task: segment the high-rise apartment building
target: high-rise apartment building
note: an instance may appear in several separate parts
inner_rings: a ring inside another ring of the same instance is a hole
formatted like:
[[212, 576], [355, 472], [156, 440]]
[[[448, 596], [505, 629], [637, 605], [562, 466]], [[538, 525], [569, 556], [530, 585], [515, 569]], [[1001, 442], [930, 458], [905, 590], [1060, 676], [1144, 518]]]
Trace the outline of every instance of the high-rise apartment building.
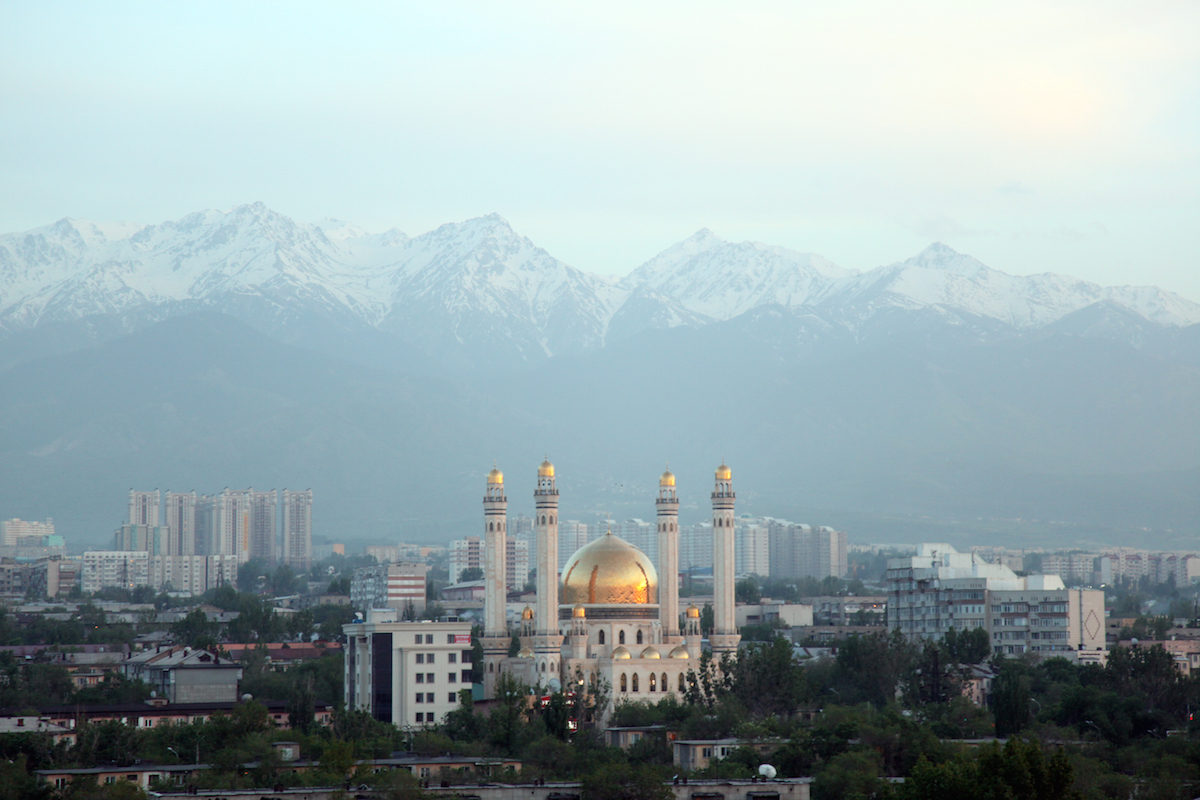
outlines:
[[559, 566], [560, 572], [564, 569], [567, 561], [577, 550], [587, 544], [590, 540], [589, 526], [582, 522], [575, 520], [560, 521], [559, 528], [560, 547], [559, 552]]
[[168, 530], [169, 552], [174, 555], [197, 555], [196, 542], [196, 506], [197, 496], [195, 492], [179, 493], [167, 491], [165, 498], [165, 507], [166, 513], [165, 526]]
[[698, 524], [680, 527], [679, 550], [679, 566], [682, 571], [687, 572], [711, 569], [713, 565], [713, 533], [711, 521]]
[[756, 575], [765, 577], [769, 575], [769, 526], [756, 521], [749, 521], [736, 525], [735, 530], [735, 572], [737, 576]]
[[142, 524], [127, 524], [120, 527], [114, 534], [113, 550], [126, 551], [142, 551], [154, 555], [171, 555], [169, 529], [163, 526], [153, 526]]
[[263, 560], [270, 564], [274, 564], [276, 560], [278, 531], [276, 511], [277, 503], [277, 494], [275, 490], [270, 491], [250, 491], [249, 557]]
[[194, 510], [194, 521], [195, 525], [194, 540], [194, 554], [212, 555], [220, 554], [217, 535], [217, 496], [201, 495], [196, 498]]
[[129, 506], [128, 523], [132, 525], [142, 525], [152, 527], [160, 526], [160, 490], [148, 491], [136, 491], [131, 489], [129, 493]]
[[986, 629], [994, 650], [1008, 654], [1031, 652], [1067, 655], [1071, 652], [1104, 650], [1105, 646], [1104, 596], [1101, 590], [1067, 589], [1057, 575], [1033, 575], [1019, 577], [1005, 565], [987, 563], [977, 554], [959, 553], [947, 544], [921, 544], [917, 555], [888, 561], [887, 625], [912, 640], [941, 639], [951, 628], [960, 632], [977, 628]]
[[312, 553], [312, 490], [292, 491], [285, 489], [282, 493], [282, 514], [283, 562], [299, 573], [308, 571], [311, 567]]
[[769, 530], [769, 550], [770, 576], [774, 578], [825, 577], [845, 578], [848, 564], [846, 534], [829, 527], [814, 527], [804, 524], [796, 524], [780, 520], [766, 520]]
[[506, 586], [509, 591], [518, 591], [523, 589], [529, 578], [531, 563], [528, 539], [506, 539]]
[[482, 572], [484, 565], [484, 545], [481, 537], [465, 537], [467, 538], [452, 541], [449, 550], [449, 576], [451, 584], [461, 582], [463, 573], [469, 569], [478, 569]]
[[215, 523], [216, 527], [214, 541], [217, 546], [215, 554], [226, 555], [236, 555], [242, 563], [249, 559], [249, 533], [251, 514], [251, 502], [252, 490], [234, 490], [226, 488], [216, 498]]
[[6, 546], [17, 546], [19, 538], [38, 536], [55, 536], [55, 530], [53, 521], [50, 517], [44, 522], [28, 521], [15, 518], [2, 522], [3, 534], [2, 543]]

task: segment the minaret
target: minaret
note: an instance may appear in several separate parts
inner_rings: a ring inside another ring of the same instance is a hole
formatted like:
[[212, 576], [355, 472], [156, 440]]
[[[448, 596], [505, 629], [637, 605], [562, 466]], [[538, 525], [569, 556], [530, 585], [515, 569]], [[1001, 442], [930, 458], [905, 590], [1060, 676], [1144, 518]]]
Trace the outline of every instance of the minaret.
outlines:
[[507, 499], [504, 492], [503, 473], [495, 467], [487, 474], [487, 483], [484, 500], [485, 578], [484, 634], [482, 642], [485, 654], [484, 683], [485, 697], [493, 698], [498, 666], [506, 656], [511, 639], [507, 631], [506, 614], [507, 593], [506, 588], [506, 519]]
[[715, 487], [712, 494], [713, 522], [714, 629], [709, 641], [715, 652], [736, 650], [740, 636], [737, 631], [735, 619], [735, 562], [734, 509], [735, 495], [732, 489], [730, 468], [723, 463], [715, 471]]
[[676, 478], [668, 469], [660, 477], [659, 491], [656, 503], [658, 535], [660, 624], [664, 643], [676, 644], [679, 636], [679, 617], [678, 550], [679, 546], [678, 515], [679, 503], [675, 488]]
[[536, 578], [537, 610], [534, 622], [536, 631], [534, 651], [539, 678], [557, 678], [561, 671], [561, 649], [565, 637], [560, 632], [558, 592], [559, 586], [558, 563], [558, 493], [555, 483], [555, 467], [546, 459], [539, 467], [535, 494], [535, 528], [537, 539], [537, 573]]
[[507, 591], [506, 586], [506, 553], [507, 549], [506, 534], [506, 518], [507, 500], [504, 490], [503, 473], [495, 467], [487, 474], [487, 485], [484, 500], [484, 538], [485, 542], [484, 565], [485, 592], [484, 623], [484, 636], [489, 637], [507, 637], [506, 610]]

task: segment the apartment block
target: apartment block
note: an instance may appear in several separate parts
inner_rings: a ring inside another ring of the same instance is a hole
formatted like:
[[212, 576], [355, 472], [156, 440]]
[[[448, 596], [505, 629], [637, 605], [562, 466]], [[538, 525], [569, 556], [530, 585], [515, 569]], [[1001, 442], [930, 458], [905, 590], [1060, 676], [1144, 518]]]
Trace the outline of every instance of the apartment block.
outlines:
[[163, 555], [151, 557], [149, 564], [149, 584], [157, 591], [172, 591], [195, 596], [225, 584], [236, 584], [239, 561], [237, 555]]
[[132, 525], [140, 525], [152, 527], [157, 527], [160, 523], [160, 490], [148, 491], [136, 491], [131, 489], [129, 493], [129, 500], [128, 523]]
[[292, 491], [284, 489], [282, 493], [282, 515], [283, 562], [299, 573], [308, 571], [312, 564], [312, 490]]
[[250, 517], [248, 529], [249, 545], [249, 558], [260, 559], [273, 566], [277, 559], [277, 541], [278, 535], [277, 514], [277, 494], [275, 490], [265, 491], [250, 491]]
[[364, 612], [374, 609], [392, 608], [403, 612], [410, 602], [416, 612], [424, 611], [426, 604], [426, 578], [429, 566], [418, 562], [395, 562], [355, 570], [351, 580], [351, 606]]
[[16, 546], [18, 538], [30, 536], [51, 536], [55, 535], [53, 520], [49, 518], [44, 522], [28, 521], [14, 518], [0, 523], [3, 528], [3, 544], [7, 546]]
[[165, 498], [165, 525], [168, 529], [169, 547], [169, 555], [193, 555], [197, 553], [196, 536], [196, 508], [197, 496], [195, 492], [179, 493], [167, 491]]
[[766, 520], [770, 533], [769, 557], [771, 578], [828, 577], [842, 578], [846, 576], [848, 563], [846, 533], [824, 526], [815, 527], [778, 520]]
[[451, 583], [458, 583], [463, 580], [462, 575], [468, 569], [484, 570], [484, 546], [481, 537], [465, 537], [467, 538], [452, 541], [449, 548], [449, 578]]
[[769, 576], [770, 538], [768, 526], [755, 522], [743, 523], [739, 522], [735, 528], [735, 574], [739, 576], [750, 575]]
[[149, 584], [149, 553], [145, 551], [88, 551], [83, 554], [81, 575], [82, 589], [85, 593], [92, 593], [107, 587], [130, 589]]
[[1031, 652], [1065, 655], [1071, 652], [1104, 650], [1105, 642], [1103, 591], [1067, 588], [1057, 575], [1034, 575], [1019, 577], [1005, 565], [987, 563], [979, 554], [961, 554], [947, 544], [920, 544], [917, 555], [888, 561], [887, 624], [911, 640], [940, 639], [951, 629], [961, 631], [985, 628], [995, 650], [1008, 654]]
[[448, 712], [458, 707], [460, 690], [471, 690], [472, 651], [470, 623], [453, 621], [399, 622], [395, 612], [368, 611], [366, 621], [342, 626], [347, 638], [344, 666], [344, 701], [347, 708], [367, 711], [377, 720], [402, 727], [432, 725], [442, 722]]

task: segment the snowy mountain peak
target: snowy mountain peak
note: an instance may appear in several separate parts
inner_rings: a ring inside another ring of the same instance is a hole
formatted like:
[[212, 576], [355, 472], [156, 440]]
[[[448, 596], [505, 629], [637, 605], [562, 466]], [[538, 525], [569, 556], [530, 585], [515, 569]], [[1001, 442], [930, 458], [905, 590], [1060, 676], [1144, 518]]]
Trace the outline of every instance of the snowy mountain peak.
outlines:
[[914, 256], [894, 266], [905, 267], [914, 267], [946, 271], [965, 276], [974, 276], [989, 268], [981, 262], [969, 255], [963, 254], [940, 242], [934, 242]]

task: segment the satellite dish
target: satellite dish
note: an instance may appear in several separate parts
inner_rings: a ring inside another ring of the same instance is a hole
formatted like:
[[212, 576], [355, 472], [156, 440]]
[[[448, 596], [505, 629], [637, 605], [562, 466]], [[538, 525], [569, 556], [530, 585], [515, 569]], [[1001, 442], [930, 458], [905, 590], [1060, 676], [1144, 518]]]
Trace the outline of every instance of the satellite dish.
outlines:
[[557, 678], [553, 678], [548, 681], [548, 685], [549, 689], [553, 692], [557, 692], [561, 690], [562, 686], [561, 681]]
[[252, 696], [250, 693], [245, 693], [241, 695], [241, 699], [243, 702], [247, 702], [254, 698]]
[[760, 776], [767, 779], [773, 779], [776, 777], [777, 773], [776, 769], [770, 764], [761, 764], [758, 770]]

